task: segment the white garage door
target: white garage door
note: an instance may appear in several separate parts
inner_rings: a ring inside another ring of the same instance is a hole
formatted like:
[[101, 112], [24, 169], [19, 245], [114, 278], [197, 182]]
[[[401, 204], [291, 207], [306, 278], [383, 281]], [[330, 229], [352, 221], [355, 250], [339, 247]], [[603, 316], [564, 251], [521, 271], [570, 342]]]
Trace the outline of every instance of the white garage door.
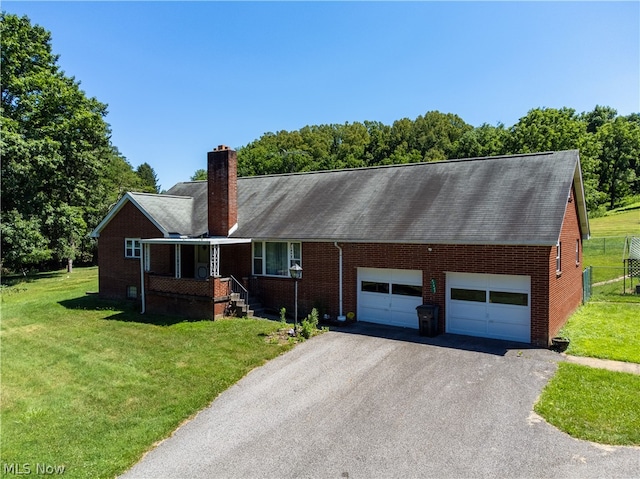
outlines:
[[447, 273], [446, 310], [446, 332], [451, 333], [525, 342], [530, 342], [530, 323], [531, 319], [530, 294], [530, 276], [480, 274], [466, 273]]
[[415, 270], [382, 269], [374, 268], [358, 268], [358, 320], [367, 322], [419, 329], [416, 307], [423, 304], [422, 295], [422, 271]]

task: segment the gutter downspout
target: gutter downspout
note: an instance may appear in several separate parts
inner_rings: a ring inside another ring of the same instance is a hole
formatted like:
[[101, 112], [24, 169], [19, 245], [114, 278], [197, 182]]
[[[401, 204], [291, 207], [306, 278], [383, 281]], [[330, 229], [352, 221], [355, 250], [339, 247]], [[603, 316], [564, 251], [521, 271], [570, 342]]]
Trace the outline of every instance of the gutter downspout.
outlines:
[[148, 245], [143, 245], [143, 249], [142, 253], [140, 257], [140, 270], [141, 292], [141, 314], [145, 314], [145, 286], [144, 269], [144, 265], [145, 251]]
[[343, 314], [343, 249], [339, 246], [337, 242], [334, 242], [334, 246], [339, 249], [339, 312], [338, 321], [346, 321], [346, 317]]

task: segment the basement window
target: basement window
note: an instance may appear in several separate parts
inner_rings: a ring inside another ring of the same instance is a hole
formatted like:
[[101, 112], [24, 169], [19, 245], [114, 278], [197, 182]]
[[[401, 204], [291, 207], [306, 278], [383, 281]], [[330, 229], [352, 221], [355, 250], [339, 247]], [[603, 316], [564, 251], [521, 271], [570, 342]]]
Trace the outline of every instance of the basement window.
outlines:
[[141, 246], [140, 239], [129, 238], [125, 238], [125, 258], [140, 258], [141, 254]]
[[295, 264], [302, 266], [301, 253], [301, 242], [278, 242], [260, 241], [253, 243], [253, 275], [259, 275], [285, 277], [290, 277], [289, 268]]
[[137, 286], [127, 286], [127, 299], [138, 299]]

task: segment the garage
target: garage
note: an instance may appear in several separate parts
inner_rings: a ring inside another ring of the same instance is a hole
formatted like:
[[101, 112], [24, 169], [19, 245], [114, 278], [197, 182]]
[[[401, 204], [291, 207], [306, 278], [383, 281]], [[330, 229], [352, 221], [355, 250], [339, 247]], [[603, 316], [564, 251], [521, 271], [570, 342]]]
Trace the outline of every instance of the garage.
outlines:
[[530, 343], [531, 338], [531, 308], [530, 303], [531, 281], [529, 276], [464, 273], [451, 273], [446, 274], [447, 287], [446, 296], [446, 332], [450, 333], [524, 342]]
[[358, 268], [358, 320], [367, 322], [418, 329], [418, 323], [416, 307], [423, 303], [422, 294], [422, 271], [418, 270], [385, 269], [375, 268]]

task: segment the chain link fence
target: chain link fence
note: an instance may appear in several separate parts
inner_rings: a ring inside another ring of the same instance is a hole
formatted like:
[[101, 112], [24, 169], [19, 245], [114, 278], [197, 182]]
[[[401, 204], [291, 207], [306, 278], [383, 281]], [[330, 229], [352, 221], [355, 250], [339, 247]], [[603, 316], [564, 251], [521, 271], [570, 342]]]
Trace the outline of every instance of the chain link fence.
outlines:
[[[614, 300], [616, 297], [629, 295], [636, 296], [640, 303], [640, 277], [637, 275], [629, 275], [627, 270], [623, 267], [589, 266], [583, 271], [583, 299], [586, 303], [589, 299]], [[594, 278], [604, 278], [608, 277], [611, 279], [603, 279], [594, 282]]]
[[583, 301], [595, 300], [606, 301], [640, 302], [640, 270], [634, 266], [630, 268], [630, 263], [625, 261], [628, 250], [625, 246], [628, 237], [622, 236], [618, 237], [607, 237], [593, 238], [583, 243], [583, 254], [584, 262], [587, 266], [583, 273]]

